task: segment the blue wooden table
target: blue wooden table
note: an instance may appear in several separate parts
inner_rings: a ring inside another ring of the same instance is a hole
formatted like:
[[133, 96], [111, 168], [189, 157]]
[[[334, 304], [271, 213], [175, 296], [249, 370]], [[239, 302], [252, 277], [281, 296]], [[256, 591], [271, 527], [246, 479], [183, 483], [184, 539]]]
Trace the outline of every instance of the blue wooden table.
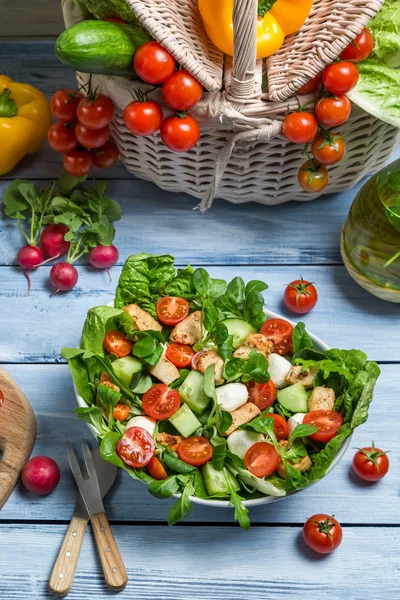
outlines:
[[[334, 347], [359, 347], [380, 363], [382, 371], [368, 422], [356, 432], [352, 446], [357, 447], [375, 442], [391, 452], [391, 471], [380, 484], [363, 484], [351, 474], [352, 449], [336, 469], [313, 488], [280, 502], [251, 510], [252, 528], [246, 533], [232, 523], [232, 510], [197, 507], [186, 522], [170, 529], [164, 522], [171, 502], [154, 499], [141, 484], [120, 473], [105, 505], [129, 573], [129, 585], [120, 597], [128, 599], [215, 600], [349, 599], [354, 600], [397, 600], [400, 596], [399, 476], [400, 370], [399, 306], [388, 304], [367, 294], [350, 279], [341, 262], [339, 246], [341, 228], [357, 188], [307, 204], [291, 204], [269, 208], [253, 205], [234, 206], [219, 200], [205, 216], [191, 210], [198, 202], [190, 196], [169, 194], [149, 183], [133, 179], [121, 165], [94, 176], [109, 179], [108, 194], [121, 202], [124, 217], [117, 225], [116, 244], [120, 251], [120, 266], [112, 269], [113, 280], [80, 263], [78, 286], [71, 292], [50, 298], [47, 266], [32, 274], [32, 295], [26, 296], [26, 281], [16, 263], [16, 254], [21, 242], [14, 223], [3, 219], [0, 225], [0, 361], [27, 393], [38, 418], [38, 435], [34, 454], [49, 454], [61, 465], [61, 483], [52, 495], [40, 499], [19, 485], [0, 514], [0, 599], [5, 600], [35, 600], [50, 597], [46, 584], [74, 507], [76, 493], [66, 461], [65, 442], [90, 437], [86, 426], [72, 415], [75, 400], [68, 368], [59, 357], [61, 346], [76, 346], [87, 308], [111, 301], [122, 263], [129, 254], [141, 251], [174, 253], [178, 265], [206, 266], [214, 276], [229, 279], [240, 273], [246, 279], [263, 279], [270, 285], [266, 295], [267, 307], [290, 317], [282, 306], [283, 285], [300, 275], [317, 283], [320, 303], [305, 319], [308, 328]], [[50, 96], [59, 86], [74, 85], [73, 74], [62, 68], [53, 56], [52, 42], [1, 42], [0, 47], [0, 69], [9, 76], [35, 84]], [[300, 532], [305, 519], [316, 512], [334, 513], [344, 526], [344, 540], [339, 550], [322, 558], [305, 549]], [[91, 536], [88, 529], [70, 599], [109, 598]], [[32, 178], [43, 184], [61, 173], [60, 157], [46, 147], [35, 156], [25, 159], [14, 173], [0, 179], [0, 198], [12, 177]]]

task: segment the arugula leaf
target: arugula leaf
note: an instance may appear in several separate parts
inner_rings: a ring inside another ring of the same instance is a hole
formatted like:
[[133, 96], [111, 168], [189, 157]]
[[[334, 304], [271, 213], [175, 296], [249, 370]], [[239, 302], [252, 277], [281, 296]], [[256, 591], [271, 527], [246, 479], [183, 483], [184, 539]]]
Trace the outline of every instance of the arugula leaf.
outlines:
[[295, 327], [293, 333], [293, 346], [294, 354], [305, 348], [309, 348], [313, 349], [313, 343], [310, 337], [305, 328], [305, 324], [302, 322], [298, 322]]
[[234, 518], [244, 530], [248, 530], [250, 527], [250, 519], [248, 515], [248, 509], [242, 503], [243, 499], [235, 490], [229, 477], [226, 477], [230, 498], [230, 502], [234, 507]]
[[210, 414], [207, 420], [206, 428], [211, 429], [215, 424], [218, 431], [222, 434], [228, 430], [232, 423], [232, 416], [229, 412], [222, 410], [218, 402], [215, 386], [214, 374], [215, 370], [215, 365], [209, 365], [206, 370], [204, 376], [204, 390], [206, 395], [212, 399], [212, 406]]
[[193, 510], [193, 506], [191, 502], [189, 497], [194, 494], [194, 486], [193, 479], [192, 477], [188, 479], [186, 484], [185, 484], [180, 497], [176, 503], [172, 506], [168, 514], [168, 525], [173, 525], [187, 517], [189, 513]]

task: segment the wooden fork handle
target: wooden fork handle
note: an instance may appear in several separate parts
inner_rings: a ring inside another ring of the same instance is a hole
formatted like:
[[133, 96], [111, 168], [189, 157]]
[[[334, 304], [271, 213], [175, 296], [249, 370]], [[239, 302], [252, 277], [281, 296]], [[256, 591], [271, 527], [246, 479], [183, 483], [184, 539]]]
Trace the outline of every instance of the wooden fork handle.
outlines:
[[91, 516], [91, 522], [106, 582], [110, 589], [114, 591], [118, 591], [123, 590], [126, 586], [128, 581], [128, 577], [125, 566], [116, 543], [105, 513], [98, 513]]
[[60, 550], [52, 571], [49, 581], [49, 589], [53, 594], [61, 597], [68, 594], [72, 586], [83, 540], [88, 521], [77, 517], [73, 517], [65, 536]]

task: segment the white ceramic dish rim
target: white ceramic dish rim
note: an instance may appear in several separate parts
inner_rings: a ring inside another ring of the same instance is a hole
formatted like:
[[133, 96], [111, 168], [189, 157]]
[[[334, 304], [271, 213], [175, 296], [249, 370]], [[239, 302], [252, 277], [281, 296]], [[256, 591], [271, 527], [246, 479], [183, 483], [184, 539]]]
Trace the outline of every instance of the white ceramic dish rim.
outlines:
[[[308, 489], [323, 479], [322, 478], [314, 482], [305, 488], [293, 491], [286, 495], [277, 497], [273, 496], [266, 496], [255, 499], [242, 501], [246, 507], [249, 507], [267, 504], [281, 500]], [[211, 506], [221, 508], [232, 507], [229, 501], [210, 499], [212, 500], [204, 499], [191, 495], [190, 500], [194, 503], [205, 506]], [[350, 444], [352, 436], [349, 436], [342, 445], [327, 471], [324, 477], [334, 469], [341, 460], [346, 452]], [[318, 350], [325, 351], [331, 348], [318, 337], [307, 330], [314, 344]], [[283, 318], [288, 321], [294, 326], [296, 323], [272, 311], [265, 309], [264, 311], [268, 318]], [[84, 400], [73, 383], [74, 392], [76, 397], [77, 403], [79, 407], [85, 407], [87, 406]], [[88, 424], [89, 429], [97, 440], [97, 431], [94, 426]], [[181, 494], [173, 494], [178, 498]], [[111, 301], [108, 305], [114, 305]]]

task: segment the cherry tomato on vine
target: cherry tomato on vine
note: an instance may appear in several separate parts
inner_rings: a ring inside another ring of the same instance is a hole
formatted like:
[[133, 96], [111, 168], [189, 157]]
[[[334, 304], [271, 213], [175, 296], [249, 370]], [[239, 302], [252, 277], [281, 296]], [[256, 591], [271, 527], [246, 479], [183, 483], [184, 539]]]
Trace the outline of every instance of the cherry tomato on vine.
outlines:
[[133, 64], [135, 71], [140, 78], [146, 82], [154, 85], [165, 82], [173, 73], [175, 69], [175, 60], [173, 56], [157, 42], [151, 41], [140, 46], [135, 54]]
[[374, 39], [370, 31], [365, 27], [360, 34], [344, 49], [340, 56], [343, 60], [356, 62], [360, 62], [364, 60], [369, 57], [372, 52], [374, 44]]
[[96, 167], [101, 168], [109, 168], [113, 166], [118, 159], [119, 155], [117, 146], [111, 141], [106, 141], [104, 145], [100, 147], [95, 149], [93, 153], [93, 160]]
[[244, 458], [244, 463], [249, 472], [258, 477], [266, 477], [272, 474], [277, 469], [279, 462], [279, 455], [275, 448], [270, 444], [266, 442], [257, 442], [250, 447], [247, 451]]
[[203, 91], [202, 85], [186, 70], [180, 70], [174, 72], [164, 83], [162, 87], [162, 92], [163, 98], [168, 106], [177, 111], [186, 111], [195, 105], [201, 98]]
[[60, 121], [69, 122], [77, 121], [77, 108], [82, 98], [83, 95], [71, 89], [65, 89], [61, 89], [55, 92], [52, 97], [50, 103], [51, 111], [54, 117]]
[[71, 175], [75, 177], [81, 177], [88, 174], [93, 166], [93, 157], [90, 151], [85, 149], [77, 149], [68, 152], [64, 154], [63, 161], [63, 165], [65, 170]]
[[120, 457], [125, 463], [134, 468], [140, 468], [146, 466], [151, 460], [154, 455], [155, 449], [155, 442], [149, 433], [141, 427], [133, 426], [126, 430], [123, 437], [117, 442], [116, 449], [117, 452]]
[[154, 385], [148, 390], [145, 393], [142, 398], [142, 402], [143, 410], [152, 418], [158, 420], [165, 420], [171, 417], [179, 409], [181, 400], [178, 390], [169, 389], [167, 385], [160, 383]]
[[189, 115], [184, 116], [169, 116], [162, 123], [160, 132], [163, 143], [172, 151], [177, 153], [186, 152], [192, 149], [197, 143], [200, 137], [200, 129], [196, 120]]
[[324, 98], [318, 101], [315, 108], [317, 118], [320, 123], [329, 127], [333, 127], [338, 126], [347, 121], [351, 113], [351, 103], [347, 96], [340, 96], [336, 98], [332, 97]]
[[327, 134], [318, 134], [313, 141], [311, 147], [311, 151], [315, 159], [320, 163], [326, 165], [332, 165], [341, 161], [345, 153], [346, 147], [344, 139], [340, 136], [330, 132], [325, 133]]
[[78, 145], [78, 141], [75, 134], [75, 125], [66, 123], [61, 121], [57, 121], [51, 125], [48, 131], [48, 142], [52, 149], [57, 152], [64, 153], [74, 150]]
[[357, 66], [354, 63], [347, 61], [337, 62], [329, 65], [322, 71], [322, 81], [327, 90], [336, 96], [345, 95], [356, 86], [359, 78], [359, 74]]
[[274, 433], [278, 441], [287, 440], [289, 435], [289, 431], [287, 423], [284, 417], [278, 414], [274, 413], [267, 414], [263, 415], [263, 419], [268, 417], [273, 419], [274, 423]]
[[247, 387], [249, 394], [249, 399], [248, 401], [254, 404], [262, 411], [269, 407], [274, 403], [276, 396], [276, 388], [274, 384], [271, 379], [268, 383], [263, 383], [259, 384], [254, 382], [247, 383]]
[[283, 122], [282, 129], [283, 135], [291, 142], [297, 144], [305, 144], [313, 140], [317, 133], [318, 123], [316, 118], [312, 113], [299, 111], [288, 115]]
[[174, 326], [181, 322], [189, 314], [189, 304], [187, 300], [180, 297], [165, 296], [160, 298], [156, 304], [156, 310], [158, 319], [164, 324], [168, 326]]
[[108, 125], [100, 129], [91, 129], [79, 122], [77, 122], [75, 130], [75, 134], [78, 141], [84, 148], [93, 149], [99, 148], [105, 144], [109, 136], [110, 130]]
[[291, 351], [293, 347], [292, 334], [293, 336], [293, 326], [284, 319], [274, 318], [275, 319], [270, 319], [263, 323], [261, 330], [261, 334], [271, 340], [274, 344], [274, 352], [283, 356]]
[[119, 24], [127, 24], [127, 21], [117, 16], [112, 16], [107, 18], [106, 17], [105, 21], [110, 22], [116, 23]]
[[168, 346], [165, 356], [168, 360], [174, 364], [177, 368], [183, 368], [189, 366], [195, 354], [191, 347], [191, 346], [183, 344], [173, 343]]
[[311, 79], [299, 89], [296, 93], [299, 95], [304, 95], [309, 94], [315, 91], [319, 88], [321, 81], [321, 75], [320, 73], [315, 76], [315, 77]]
[[371, 447], [366, 447], [358, 450], [353, 459], [353, 469], [358, 476], [363, 480], [372, 482], [381, 480], [387, 473], [389, 469], [389, 460], [386, 452], [375, 447], [374, 442], [373, 441]]
[[313, 284], [301, 278], [302, 279], [293, 281], [287, 285], [284, 294], [284, 305], [292, 312], [298, 314], [305, 314], [312, 310], [316, 304], [318, 298], [317, 291]]
[[136, 100], [129, 103], [126, 107], [124, 113], [124, 123], [128, 130], [135, 135], [140, 136], [147, 136], [152, 135], [160, 129], [163, 121], [163, 113], [160, 105], [156, 102], [147, 100], [143, 101]]
[[104, 340], [104, 346], [107, 352], [117, 355], [120, 358], [124, 357], [130, 354], [133, 346], [131, 341], [127, 338], [125, 334], [117, 330], [109, 330], [106, 334]]
[[206, 463], [212, 458], [213, 448], [207, 438], [203, 436], [192, 436], [183, 440], [178, 446], [177, 451], [180, 458], [185, 462], [193, 466], [200, 466]]
[[298, 172], [298, 180], [301, 187], [306, 191], [312, 193], [317, 193], [322, 191], [328, 184], [329, 178], [328, 173], [324, 165], [317, 163], [314, 161], [306, 161], [300, 168]]
[[82, 124], [91, 129], [101, 129], [108, 126], [113, 116], [114, 110], [113, 104], [110, 98], [102, 94], [82, 98], [77, 109], [77, 115], [78, 119]]
[[162, 480], [167, 479], [168, 476], [161, 462], [160, 461], [157, 457], [153, 456], [147, 466], [147, 470], [150, 476], [157, 480]]
[[341, 414], [335, 411], [329, 410], [318, 410], [306, 413], [303, 420], [303, 424], [310, 424], [318, 428], [318, 431], [308, 436], [315, 441], [326, 443], [336, 436], [337, 432], [343, 423], [343, 418]]
[[324, 514], [316, 514], [309, 518], [306, 522], [303, 528], [303, 537], [306, 544], [313, 550], [318, 553], [325, 554], [331, 553], [333, 551], [339, 546], [342, 540], [342, 528], [338, 521], [332, 516]]

